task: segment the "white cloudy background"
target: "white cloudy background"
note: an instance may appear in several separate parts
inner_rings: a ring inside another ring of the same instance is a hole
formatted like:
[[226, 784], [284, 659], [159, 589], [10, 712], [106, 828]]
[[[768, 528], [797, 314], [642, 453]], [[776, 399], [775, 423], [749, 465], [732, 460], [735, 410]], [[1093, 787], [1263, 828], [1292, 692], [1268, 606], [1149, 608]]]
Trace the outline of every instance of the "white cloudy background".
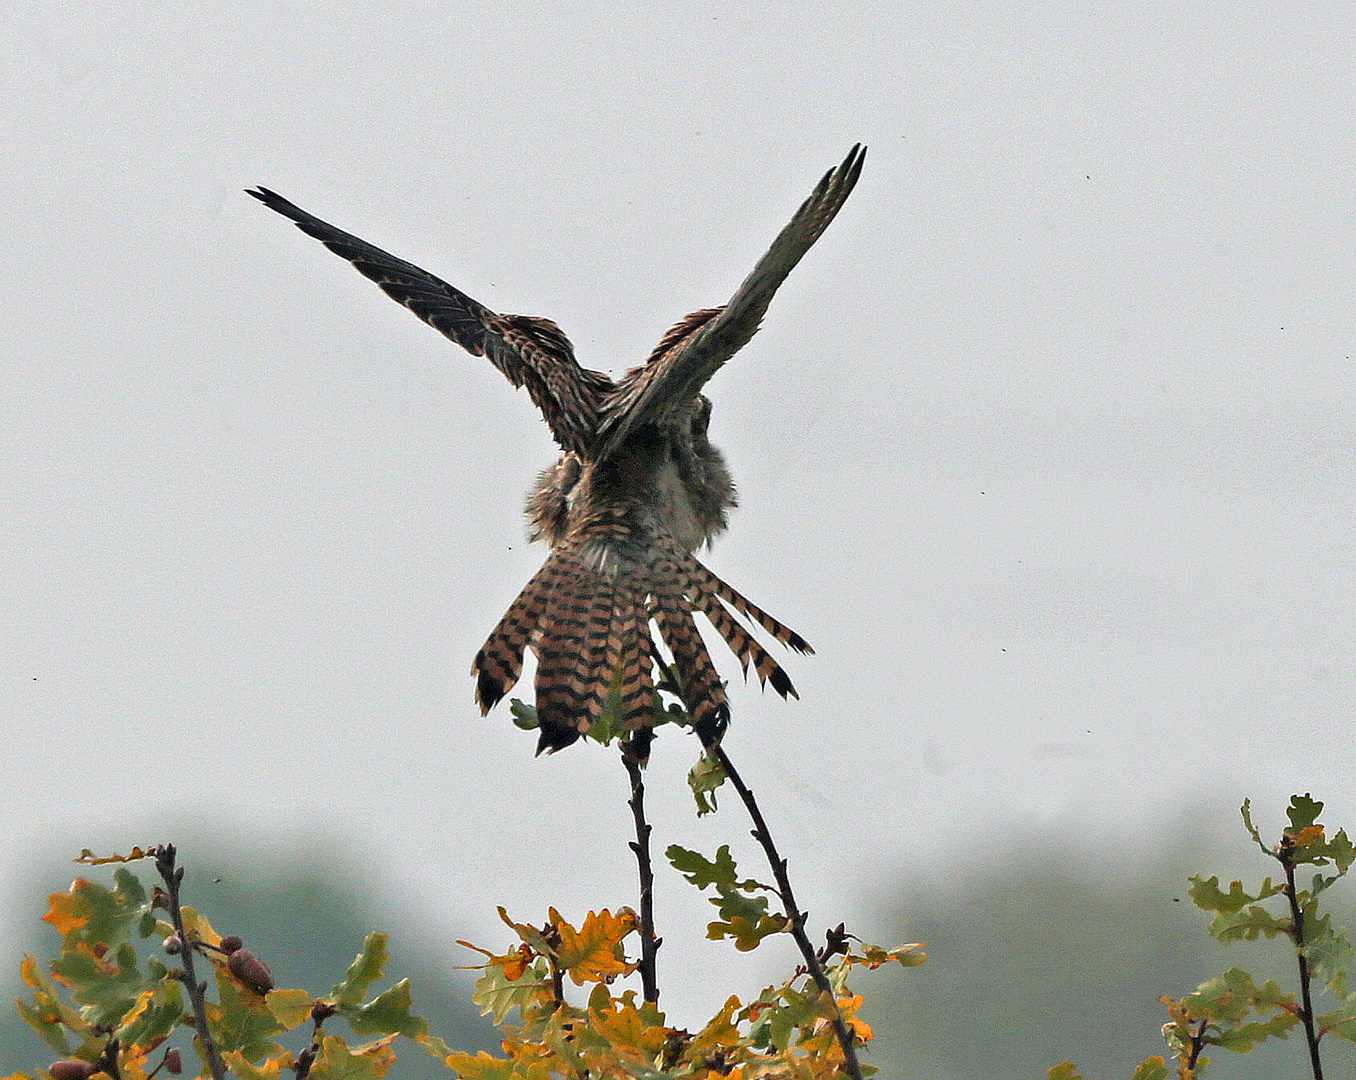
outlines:
[[[0, 423], [0, 867], [13, 879], [38, 852], [121, 848], [205, 828], [250, 846], [337, 845], [381, 873], [435, 925], [497, 943], [496, 902], [522, 913], [629, 903], [633, 891], [620, 766], [594, 746], [534, 761], [531, 736], [474, 709], [469, 658], [542, 557], [522, 540], [521, 497], [554, 448], [526, 396], [390, 302], [349, 267], [241, 192], [257, 183], [445, 277], [495, 309], [554, 317], [588, 365], [616, 372], [640, 360], [677, 316], [725, 300], [819, 176], [859, 140], [871, 147], [858, 190], [774, 302], [762, 334], [712, 381], [713, 435], [734, 468], [744, 503], [708, 564], [816, 644], [816, 657], [788, 659], [799, 703], [736, 687], [730, 748], [762, 796], [816, 919], [852, 918], [890, 876], [988, 857], [992, 831], [1050, 826], [1137, 843], [1185, 801], [1278, 806], [1295, 789], [1329, 799], [1331, 820], [1356, 820], [1352, 775], [1356, 610], [1353, 556], [1354, 20], [1332, 4], [394, 4], [190, 3], [8, 4], [4, 12]], [[695, 823], [681, 782], [696, 746], [665, 733], [650, 774], [658, 838], [710, 847], [745, 828], [734, 815]], [[674, 927], [665, 935], [737, 983], [746, 960]], [[675, 1010], [712, 1009], [728, 986], [685, 983], [669, 995]], [[666, 882], [660, 912], [703, 913]]]

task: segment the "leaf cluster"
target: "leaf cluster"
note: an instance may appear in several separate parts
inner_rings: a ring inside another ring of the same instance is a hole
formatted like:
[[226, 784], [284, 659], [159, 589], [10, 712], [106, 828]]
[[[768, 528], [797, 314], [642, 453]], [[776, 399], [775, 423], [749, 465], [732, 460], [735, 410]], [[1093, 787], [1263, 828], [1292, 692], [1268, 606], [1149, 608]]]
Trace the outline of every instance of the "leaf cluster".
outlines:
[[[614, 994], [611, 984], [638, 969], [625, 947], [639, 924], [631, 908], [589, 913], [577, 927], [552, 908], [540, 927], [499, 914], [517, 942], [501, 954], [462, 942], [483, 955], [473, 1000], [503, 1030], [503, 1057], [456, 1051], [430, 1032], [427, 1022], [415, 1013], [408, 979], [377, 990], [389, 960], [386, 935], [371, 933], [342, 979], [326, 993], [275, 987], [268, 966], [245, 950], [239, 936], [219, 934], [204, 915], [178, 901], [182, 870], [172, 871], [173, 848], [136, 849], [128, 856], [81, 855], [92, 866], [154, 858], [170, 887], [148, 889], [126, 866], [116, 865], [110, 885], [83, 878], [51, 897], [45, 919], [62, 937], [61, 951], [46, 968], [28, 956], [21, 970], [32, 997], [18, 1003], [19, 1011], [61, 1058], [46, 1070], [51, 1080], [84, 1080], [101, 1071], [114, 1080], [148, 1080], [162, 1070], [177, 1074], [190, 1050], [203, 1062], [198, 1075], [223, 1077], [227, 1069], [242, 1080], [278, 1080], [286, 1070], [298, 1080], [369, 1080], [387, 1075], [405, 1039], [441, 1062], [456, 1076], [534, 1080], [562, 1077], [781, 1077], [823, 1080], [842, 1075], [843, 1052], [831, 1024], [840, 1015], [859, 1045], [872, 1039], [871, 1027], [858, 1016], [863, 1000], [847, 986], [850, 970], [923, 962], [918, 945], [889, 950], [861, 944], [838, 928], [823, 950], [833, 993], [821, 993], [803, 971], [746, 1003], [730, 996], [707, 1024], [694, 1032], [671, 1025], [654, 1002], [637, 1001], [634, 989]], [[676, 848], [671, 856], [693, 883], [717, 888], [722, 930], [741, 950], [784, 928], [785, 919], [766, 912], [766, 886], [740, 876], [726, 847], [713, 860]], [[191, 981], [189, 958], [209, 967], [213, 991]], [[310, 1037], [298, 1053], [281, 1041], [293, 1031]], [[571, 987], [584, 989], [582, 1001], [566, 999]], [[348, 1031], [331, 1030], [341, 1020]]]
[[[1298, 1028], [1304, 1033], [1314, 1077], [1322, 1077], [1319, 1046], [1329, 1034], [1356, 1042], [1356, 993], [1346, 987], [1353, 954], [1350, 939], [1319, 906], [1319, 898], [1356, 863], [1356, 848], [1342, 829], [1330, 838], [1318, 818], [1324, 805], [1307, 795], [1294, 795], [1287, 810], [1288, 824], [1276, 845], [1267, 845], [1253, 821], [1248, 800], [1240, 807], [1245, 828], [1257, 847], [1280, 866], [1281, 874], [1249, 886], [1236, 879], [1223, 888], [1217, 875], [1190, 877], [1190, 897], [1196, 906], [1213, 916], [1208, 932], [1223, 944], [1283, 938], [1291, 944], [1298, 968], [1297, 991], [1286, 990], [1273, 980], [1260, 981], [1243, 968], [1231, 968], [1181, 998], [1161, 997], [1169, 1018], [1161, 1032], [1176, 1062], [1178, 1080], [1193, 1080], [1207, 1071], [1211, 1047], [1245, 1053], [1268, 1039], [1286, 1038]], [[1159, 1080], [1167, 1075], [1167, 1063], [1157, 1056], [1142, 1063], [1133, 1080]], [[1068, 1061], [1049, 1071], [1050, 1080], [1080, 1080]], [[1306, 886], [1298, 883], [1297, 874], [1304, 866], [1317, 868]], [[1321, 995], [1331, 1007], [1320, 1013], [1314, 1002]]]
[[[577, 930], [553, 908], [542, 927], [516, 922], [501, 908], [500, 917], [516, 934], [518, 945], [500, 954], [463, 942], [486, 957], [473, 999], [502, 1028], [504, 1057], [451, 1053], [447, 1063], [459, 1076], [499, 1080], [543, 1080], [555, 1076], [662, 1078], [754, 1077], [824, 1080], [839, 1076], [844, 1056], [833, 1031], [834, 999], [818, 991], [800, 972], [781, 986], [769, 987], [747, 1005], [733, 995], [697, 1033], [671, 1026], [654, 1002], [637, 1002], [634, 989], [615, 994], [610, 984], [637, 967], [626, 957], [624, 941], [638, 926], [630, 909], [589, 913]], [[924, 960], [916, 945], [890, 951], [868, 946], [857, 953], [847, 951], [832, 969], [837, 1006], [860, 1044], [872, 1039], [871, 1028], [857, 1016], [863, 1000], [847, 988], [847, 972], [856, 964], [872, 969], [895, 961], [909, 967]], [[683, 858], [694, 876], [739, 886], [727, 849], [711, 863], [688, 851]], [[575, 1005], [566, 999], [566, 980], [578, 987], [590, 986], [586, 1000]]]
[[693, 885], [700, 889], [713, 888], [717, 894], [708, 901], [717, 906], [720, 918], [708, 924], [707, 937], [712, 940], [731, 938], [739, 951], [753, 950], [768, 936], [788, 930], [788, 919], [783, 913], [769, 913], [767, 896], [750, 894], [775, 894], [775, 888], [752, 879], [740, 880], [728, 845], [721, 845], [714, 860], [709, 860], [697, 852], [670, 844], [665, 853], [671, 864]]
[[[52, 894], [44, 920], [63, 936], [60, 952], [45, 970], [32, 956], [24, 957], [20, 971], [31, 997], [16, 1003], [22, 1017], [62, 1059], [48, 1068], [52, 1077], [83, 1078], [102, 1071], [114, 1080], [147, 1080], [161, 1070], [177, 1074], [184, 1058], [175, 1042], [189, 1042], [203, 1061], [201, 1076], [211, 1073], [191, 1001], [192, 989], [182, 959], [186, 951], [210, 966], [215, 999], [202, 998], [205, 1022], [222, 1063], [243, 1080], [275, 1080], [285, 1068], [299, 1078], [364, 1080], [384, 1076], [397, 1057], [392, 1043], [401, 1036], [442, 1060], [451, 1052], [413, 1012], [409, 982], [405, 979], [368, 998], [388, 959], [385, 934], [371, 933], [342, 981], [324, 996], [297, 989], [274, 989], [268, 967], [241, 947], [240, 938], [221, 937], [204, 915], [187, 906], [177, 907], [183, 937], [166, 915], [170, 900], [157, 885], [151, 893], [126, 867], [115, 869], [112, 886], [78, 877], [65, 893]], [[284, 1048], [278, 1038], [310, 1025], [310, 1045], [298, 1055]], [[82, 861], [93, 864], [128, 861], [157, 852], [135, 849], [131, 856], [97, 858], [86, 852]], [[352, 1039], [325, 1030], [325, 1022], [337, 1016], [347, 1022]]]

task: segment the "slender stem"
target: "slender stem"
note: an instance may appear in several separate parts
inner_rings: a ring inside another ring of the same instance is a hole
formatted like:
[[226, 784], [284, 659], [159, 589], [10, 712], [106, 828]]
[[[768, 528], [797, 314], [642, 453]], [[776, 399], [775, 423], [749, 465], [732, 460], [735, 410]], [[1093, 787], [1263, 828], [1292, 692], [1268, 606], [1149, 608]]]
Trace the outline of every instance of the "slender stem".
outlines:
[[[564, 970], [560, 968], [553, 956], [548, 958], [550, 968], [554, 1003], [554, 1009], [558, 1010], [565, 1005], [564, 992]], [[556, 939], [551, 941], [553, 948], [559, 945], [558, 934]]]
[[788, 919], [790, 931], [804, 959], [807, 970], [820, 991], [826, 994], [833, 1007], [832, 1025], [843, 1052], [848, 1075], [855, 1080], [863, 1080], [852, 1037], [844, 1021], [823, 966], [805, 931], [807, 915], [797, 906], [786, 869], [786, 860], [780, 856], [751, 790], [746, 786], [719, 741], [706, 742], [706, 750], [716, 758], [744, 803], [754, 825], [752, 834], [764, 849], [776, 881], [778, 893]]
[[179, 953], [184, 975], [183, 981], [191, 1003], [195, 1025], [202, 1048], [202, 1053], [214, 1080], [226, 1080], [227, 1073], [208, 1024], [206, 1010], [205, 985], [197, 980], [193, 960], [195, 948], [185, 932], [180, 901], [180, 887], [184, 870], [175, 866], [175, 848], [171, 843], [155, 848], [156, 867], [166, 885], [168, 908], [175, 931], [181, 943]]
[[1311, 979], [1305, 947], [1303, 914], [1299, 905], [1294, 875], [1295, 867], [1292, 857], [1294, 846], [1293, 840], [1288, 836], [1283, 836], [1280, 847], [1280, 860], [1285, 871], [1287, 884], [1285, 892], [1291, 911], [1293, 928], [1291, 935], [1295, 945], [1298, 964], [1302, 1006], [1301, 1017], [1304, 1026], [1314, 1080], [1324, 1080], [1319, 1051], [1319, 1034], [1315, 1028], [1310, 985]]
[[660, 941], [655, 934], [653, 910], [653, 889], [654, 879], [649, 842], [652, 829], [645, 817], [642, 760], [639, 754], [648, 752], [648, 746], [637, 742], [633, 737], [621, 743], [621, 755], [630, 780], [631, 794], [628, 804], [632, 810], [637, 838], [628, 844], [637, 857], [639, 878], [640, 898], [639, 906], [641, 957], [639, 965], [645, 1002], [657, 1003], [659, 996], [656, 959]]
[[1191, 1048], [1186, 1065], [1190, 1075], [1194, 1075], [1194, 1070], [1201, 1053], [1206, 1045], [1204, 1035], [1209, 1021], [1201, 1020], [1197, 1029], [1191, 1036]]
[[[121, 1071], [117, 1061], [120, 1049], [120, 1041], [114, 1036], [105, 1046], [102, 1054], [97, 1064], [98, 1069], [106, 1074], [113, 1080], [121, 1080]], [[154, 1076], [154, 1071], [149, 1075]]]

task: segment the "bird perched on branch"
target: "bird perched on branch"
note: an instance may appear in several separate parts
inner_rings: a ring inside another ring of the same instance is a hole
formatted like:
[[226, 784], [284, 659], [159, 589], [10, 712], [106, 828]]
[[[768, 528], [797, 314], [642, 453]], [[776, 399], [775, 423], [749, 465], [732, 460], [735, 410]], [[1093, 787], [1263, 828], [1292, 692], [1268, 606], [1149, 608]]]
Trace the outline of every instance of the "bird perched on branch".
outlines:
[[538, 752], [560, 750], [588, 732], [606, 709], [633, 732], [652, 725], [658, 707], [652, 671], [651, 619], [673, 662], [682, 700], [703, 740], [719, 739], [730, 716], [726, 692], [692, 616], [701, 611], [741, 662], [784, 697], [796, 694], [788, 676], [736, 616], [756, 624], [781, 643], [806, 654], [812, 651], [804, 639], [759, 609], [697, 561], [692, 552], [725, 529], [736, 491], [721, 454], [706, 437], [712, 404], [700, 391], [709, 378], [753, 336], [777, 288], [833, 219], [858, 180], [865, 152], [859, 144], [824, 177], [725, 306], [693, 312], [665, 334], [646, 362], [616, 380], [578, 365], [571, 344], [556, 324], [545, 318], [497, 314], [433, 275], [322, 221], [265, 187], [248, 192], [350, 263], [392, 297], [473, 355], [484, 356], [516, 386], [525, 386], [563, 451], [556, 463], [543, 472], [526, 505], [531, 537], [551, 545], [547, 561], [518, 596], [473, 661], [477, 701], [486, 713], [517, 683], [528, 647], [537, 655], [536, 706], [540, 732]]

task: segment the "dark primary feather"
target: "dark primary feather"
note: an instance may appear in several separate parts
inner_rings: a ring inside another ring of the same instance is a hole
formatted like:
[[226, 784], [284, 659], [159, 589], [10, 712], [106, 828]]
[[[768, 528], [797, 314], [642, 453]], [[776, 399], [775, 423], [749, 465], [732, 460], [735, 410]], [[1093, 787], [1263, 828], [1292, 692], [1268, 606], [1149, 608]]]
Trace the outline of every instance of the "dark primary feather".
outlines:
[[380, 286], [384, 292], [473, 355], [486, 357], [516, 386], [525, 386], [562, 448], [582, 453], [591, 452], [599, 402], [614, 384], [606, 375], [581, 368], [574, 357], [571, 343], [555, 323], [545, 318], [497, 314], [432, 274], [315, 217], [266, 187], [246, 192], [297, 224], [299, 229], [318, 240]]
[[631, 432], [645, 424], [660, 422], [667, 412], [694, 398], [707, 380], [755, 334], [776, 290], [837, 214], [859, 178], [866, 149], [857, 143], [838, 167], [827, 172], [724, 308], [697, 311], [670, 330], [644, 367], [631, 371], [603, 403], [598, 452], [600, 459], [620, 450]]

